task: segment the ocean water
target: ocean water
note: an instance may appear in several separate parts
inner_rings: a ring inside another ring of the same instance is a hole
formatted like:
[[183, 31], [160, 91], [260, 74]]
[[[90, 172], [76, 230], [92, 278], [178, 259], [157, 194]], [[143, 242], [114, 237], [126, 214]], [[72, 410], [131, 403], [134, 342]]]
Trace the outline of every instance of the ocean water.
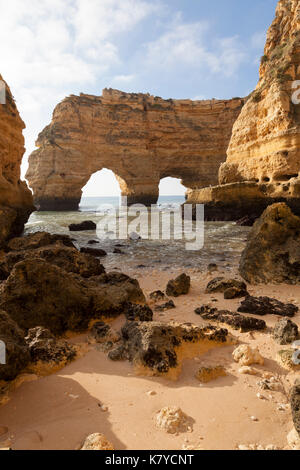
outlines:
[[[80, 211], [87, 212], [95, 212], [100, 206], [104, 204], [111, 205], [115, 207], [119, 207], [120, 201], [119, 197], [112, 196], [110, 197], [83, 197], [80, 204]], [[186, 201], [184, 196], [160, 196], [158, 200], [158, 206], [165, 205], [170, 206], [176, 204], [182, 204]]]
[[[53, 233], [68, 234], [74, 239], [74, 243], [78, 248], [91, 245], [87, 244], [91, 239], [99, 242], [93, 246], [104, 249], [107, 253], [106, 257], [101, 258], [101, 261], [108, 270], [119, 269], [125, 272], [135, 272], [139, 270], [172, 270], [172, 268], [194, 268], [206, 270], [208, 264], [215, 263], [224, 269], [230, 265], [237, 264], [238, 260], [245, 245], [249, 228], [237, 226], [234, 222], [204, 222], [204, 245], [201, 249], [187, 250], [186, 239], [180, 239], [182, 232], [182, 221], [171, 217], [171, 239], [151, 239], [151, 222], [142, 239], [138, 241], [117, 237], [109, 233], [105, 238], [100, 230], [81, 232], [70, 232], [68, 226], [72, 223], [77, 223], [87, 220], [93, 220], [99, 227], [105, 218], [109, 225], [116, 220], [118, 225], [125, 215], [118, 213], [119, 203], [119, 197], [103, 197], [99, 198], [83, 198], [80, 205], [80, 210], [75, 212], [36, 212], [32, 214], [25, 228], [25, 234], [33, 233], [39, 231], [46, 231]], [[180, 206], [184, 201], [184, 197], [178, 196], [164, 196], [159, 199], [157, 207], [161, 217], [168, 216], [169, 211]], [[193, 221], [192, 226], [195, 235], [200, 235], [200, 229]], [[134, 222], [135, 216], [126, 218], [129, 223]], [[123, 254], [113, 253], [116, 247], [121, 250]]]

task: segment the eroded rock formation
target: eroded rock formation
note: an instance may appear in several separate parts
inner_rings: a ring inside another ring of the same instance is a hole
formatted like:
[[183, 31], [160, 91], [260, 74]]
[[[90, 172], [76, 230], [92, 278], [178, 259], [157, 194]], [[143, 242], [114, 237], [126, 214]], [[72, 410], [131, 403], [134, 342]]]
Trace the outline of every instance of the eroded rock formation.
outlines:
[[238, 219], [246, 215], [259, 216], [270, 203], [277, 201], [286, 201], [296, 214], [300, 214], [300, 106], [295, 99], [299, 94], [295, 88], [295, 81], [300, 80], [300, 4], [298, 0], [280, 0], [277, 5], [276, 16], [268, 32], [264, 55], [261, 60], [260, 77], [256, 90], [251, 94], [233, 127], [232, 135], [227, 153], [227, 161], [221, 165], [219, 172], [219, 186], [189, 193], [189, 201], [206, 204], [206, 217], [212, 219]]
[[[100, 263], [95, 264], [95, 259], [86, 255], [82, 255], [78, 252], [77, 258], [72, 248], [57, 244], [43, 248], [16, 252], [16, 258], [12, 259], [14, 251], [10, 253], [9, 264], [4, 264], [1, 271], [5, 280], [0, 284], [0, 308], [9, 314], [10, 318], [17, 323], [20, 328], [26, 330], [40, 326], [49, 329], [54, 335], [62, 335], [66, 330], [81, 331], [87, 329], [90, 320], [105, 317], [113, 317], [128, 312], [128, 303], [145, 303], [145, 297], [137, 281], [121, 273], [103, 273], [104, 269]], [[48, 249], [49, 256], [44, 256]]]
[[160, 179], [167, 177], [180, 178], [184, 186], [191, 189], [201, 188], [218, 182], [218, 171], [220, 164], [224, 162], [233, 124], [239, 114], [244, 103], [244, 99], [199, 101], [183, 100], [165, 100], [145, 94], [129, 94], [106, 88], [101, 96], [82, 95], [66, 97], [54, 110], [52, 122], [40, 133], [36, 144], [39, 148], [29, 157], [29, 167], [26, 177], [34, 193], [34, 200], [40, 210], [77, 210], [84, 187], [92, 174], [104, 168], [112, 170], [118, 179], [123, 196], [128, 196], [128, 203], [156, 203]]
[[[0, 244], [8, 238], [20, 234], [23, 230], [24, 224], [27, 220], [34, 207], [31, 193], [27, 187], [26, 183], [20, 180], [20, 167], [22, 158], [25, 150], [24, 145], [24, 139], [22, 132], [25, 126], [19, 115], [16, 105], [10, 90], [5, 82], [6, 100], [5, 104], [0, 104]], [[0, 74], [0, 82], [4, 83], [2, 78]]]
[[155, 375], [167, 374], [172, 369], [180, 368], [180, 363], [184, 357], [188, 357], [187, 351], [188, 346], [197, 345], [197, 354], [205, 352], [213, 348], [224, 346], [228, 340], [228, 331], [225, 329], [203, 324], [197, 326], [190, 323], [181, 324], [173, 322], [168, 323], [148, 321], [147, 322], [133, 321], [127, 321], [121, 330], [122, 339], [122, 343], [109, 353], [108, 357], [113, 360], [123, 360], [128, 359], [143, 373]]
[[248, 282], [253, 284], [260, 283], [284, 283], [297, 284], [300, 280], [300, 218], [294, 215], [286, 204], [280, 203], [269, 206], [255, 223], [249, 234], [247, 244], [242, 254], [240, 261], [239, 270], [242, 277]]

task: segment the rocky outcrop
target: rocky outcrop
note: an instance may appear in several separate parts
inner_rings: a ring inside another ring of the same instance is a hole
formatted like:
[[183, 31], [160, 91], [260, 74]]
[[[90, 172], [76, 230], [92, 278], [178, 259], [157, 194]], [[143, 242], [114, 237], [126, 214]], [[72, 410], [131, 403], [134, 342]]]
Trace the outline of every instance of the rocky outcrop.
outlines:
[[[288, 192], [290, 196], [299, 196], [300, 181], [298, 177], [300, 156], [299, 150], [300, 140], [300, 113], [296, 105], [292, 101], [292, 82], [300, 79], [300, 21], [300, 5], [298, 0], [280, 0], [277, 5], [276, 16], [268, 32], [264, 55], [261, 60], [260, 77], [256, 90], [250, 97], [233, 127], [233, 131], [227, 154], [227, 161], [220, 167], [220, 183], [230, 183], [244, 181], [273, 182], [275, 186], [277, 182], [290, 186]], [[284, 191], [282, 186], [279, 191]]]
[[258, 283], [289, 283], [294, 284], [300, 282], [300, 218], [293, 214], [286, 204], [280, 203], [268, 207], [259, 219], [255, 223], [248, 237], [247, 245], [242, 254], [239, 269], [241, 276], [248, 282], [253, 284]]
[[43, 259], [48, 263], [62, 268], [64, 271], [77, 274], [85, 278], [89, 278], [92, 276], [97, 276], [102, 274], [106, 271], [98, 259], [97, 260], [94, 256], [81, 254], [76, 248], [68, 247], [58, 244], [35, 249], [14, 252], [14, 251], [4, 255], [0, 255], [0, 280], [4, 280], [8, 278], [14, 266], [19, 262], [24, 260], [39, 259]]
[[238, 312], [244, 313], [248, 313], [261, 316], [268, 315], [276, 315], [284, 317], [293, 317], [298, 311], [298, 307], [292, 304], [285, 304], [275, 299], [267, 297], [255, 297], [249, 296], [244, 300], [242, 301], [240, 307], [238, 307]]
[[234, 288], [239, 289], [246, 292], [247, 288], [246, 284], [242, 281], [237, 279], [227, 279], [223, 277], [219, 277], [212, 279], [208, 284], [206, 289], [206, 293], [224, 293], [229, 289]]
[[178, 297], [182, 295], [186, 295], [189, 293], [190, 287], [190, 276], [188, 276], [184, 273], [180, 275], [175, 279], [169, 281], [166, 288], [166, 294], [169, 296]]
[[32, 362], [35, 363], [42, 362], [47, 363], [48, 367], [49, 367], [51, 363], [56, 365], [60, 364], [63, 365], [73, 360], [76, 355], [76, 351], [74, 347], [66, 341], [56, 339], [54, 335], [52, 335], [50, 331], [41, 327], [37, 327], [29, 330], [25, 340], [28, 346]]
[[224, 310], [218, 310], [217, 308], [213, 308], [207, 305], [203, 305], [202, 307], [196, 309], [195, 312], [196, 314], [201, 316], [202, 319], [209, 321], [214, 321], [228, 325], [237, 330], [241, 330], [243, 332], [259, 330], [263, 330], [267, 327], [265, 321], [258, 319], [241, 315], [235, 312]]
[[292, 343], [298, 339], [298, 337], [299, 333], [297, 324], [286, 318], [284, 318], [277, 322], [277, 323], [274, 328], [273, 333], [273, 337], [276, 342], [281, 345], [287, 345]]
[[[25, 182], [20, 180], [20, 167], [22, 158], [25, 150], [24, 145], [24, 139], [22, 132], [25, 126], [19, 115], [14, 99], [8, 86], [5, 83], [6, 95], [6, 100], [5, 104], [0, 104], [0, 205], [0, 243], [13, 236], [20, 234], [23, 230], [25, 221], [26, 223], [30, 214], [34, 210], [32, 196]], [[0, 80], [3, 84], [2, 78], [0, 74]]]
[[34, 193], [34, 200], [40, 210], [77, 210], [84, 187], [93, 173], [105, 168], [112, 170], [118, 179], [123, 197], [127, 196], [129, 203], [157, 203], [159, 179], [170, 176], [181, 179], [184, 186], [194, 189], [217, 183], [219, 165], [225, 161], [233, 124], [239, 114], [244, 103], [244, 99], [195, 101], [187, 100], [165, 100], [145, 94], [130, 94], [106, 88], [101, 96], [82, 95], [66, 97], [54, 110], [52, 122], [39, 135], [36, 144], [39, 148], [29, 157], [29, 167], [26, 177]]
[[234, 125], [225, 163], [221, 165], [219, 172], [219, 186], [191, 193], [189, 198], [191, 202], [202, 202], [206, 204], [206, 218], [215, 219], [236, 220], [246, 215], [256, 218], [260, 216], [264, 209], [273, 202], [286, 201], [295, 212], [300, 215], [300, 105], [293, 102], [292, 97], [296, 90], [292, 88], [293, 82], [300, 79], [300, 5], [298, 0], [280, 0], [277, 5], [276, 16], [268, 32], [264, 55], [261, 60], [259, 83], [247, 101]]
[[69, 230], [72, 231], [95, 231], [97, 227], [96, 223], [95, 223], [92, 221], [83, 221], [83, 222], [76, 224], [70, 224], [69, 226]]
[[134, 363], [137, 367], [151, 374], [156, 375], [167, 374], [171, 369], [175, 369], [180, 365], [180, 361], [178, 357], [178, 350], [189, 345], [197, 345], [197, 351], [199, 355], [201, 348], [206, 351], [212, 348], [226, 343], [228, 332], [226, 329], [218, 328], [208, 325], [197, 326], [190, 324], [167, 323], [157, 322], [144, 322], [128, 321], [121, 330], [122, 336], [122, 345], [117, 347], [117, 350], [109, 352], [109, 357], [113, 360], [127, 359]]
[[4, 344], [6, 353], [5, 364], [0, 363], [0, 379], [5, 381], [12, 380], [26, 367], [30, 360], [30, 356], [29, 349], [24, 338], [24, 333], [10, 317], [7, 313], [0, 309], [0, 339]]
[[65, 246], [74, 248], [75, 246], [69, 236], [60, 234], [51, 234], [47, 232], [37, 232], [21, 237], [13, 238], [8, 242], [6, 247], [6, 251], [17, 251], [30, 250], [47, 246], [55, 244], [60, 244]]

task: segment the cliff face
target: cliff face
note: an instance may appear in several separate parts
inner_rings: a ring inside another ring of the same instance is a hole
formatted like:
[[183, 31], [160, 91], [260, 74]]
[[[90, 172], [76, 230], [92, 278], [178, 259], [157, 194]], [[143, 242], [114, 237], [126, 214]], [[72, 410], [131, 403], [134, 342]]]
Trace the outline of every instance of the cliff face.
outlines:
[[194, 189], [217, 183], [219, 166], [225, 159], [233, 125], [243, 105], [243, 99], [202, 101], [178, 100], [165, 100], [145, 94], [128, 94], [115, 90], [105, 89], [100, 97], [88, 95], [71, 96], [63, 100], [54, 110], [52, 122], [40, 134], [36, 143], [39, 148], [29, 157], [29, 167], [26, 177], [34, 193], [34, 200], [40, 210], [76, 210], [80, 201], [83, 188], [92, 174], [103, 168], [111, 169], [118, 178], [123, 196], [128, 196], [128, 203], [156, 203], [160, 179], [169, 176], [179, 178], [186, 187]]
[[[260, 79], [256, 89], [247, 102], [233, 127], [233, 131], [227, 154], [227, 162], [220, 167], [220, 184], [239, 181], [280, 182], [286, 182], [296, 178], [300, 169], [300, 106], [292, 103], [292, 85], [295, 80], [300, 80], [300, 2], [296, 0], [280, 0], [276, 10], [276, 16], [268, 32], [264, 55], [261, 60], [260, 73]], [[296, 181], [291, 181], [291, 187], [295, 185]], [[291, 195], [295, 189], [291, 188]]]
[[224, 213], [227, 219], [239, 218], [254, 211], [254, 216], [259, 216], [269, 203], [285, 200], [295, 212], [300, 213], [300, 105], [293, 102], [292, 97], [296, 90], [292, 88], [295, 81], [300, 79], [300, 0], [280, 0], [278, 4], [274, 21], [268, 31], [264, 55], [261, 60], [260, 77], [256, 90], [251, 94], [234, 125], [225, 163], [221, 165], [219, 172], [219, 182], [221, 186], [192, 193], [190, 198], [194, 202], [207, 202], [207, 217], [219, 219]]
[[[21, 162], [24, 152], [24, 139], [22, 132], [25, 126], [20, 117], [10, 90], [5, 83], [6, 91], [6, 104], [0, 104], [0, 206], [0, 244], [11, 236], [15, 236], [21, 233], [24, 227], [24, 223], [28, 220], [30, 213], [34, 210], [32, 196], [25, 182], [20, 180], [20, 168]], [[3, 82], [1, 75], [0, 80]]]

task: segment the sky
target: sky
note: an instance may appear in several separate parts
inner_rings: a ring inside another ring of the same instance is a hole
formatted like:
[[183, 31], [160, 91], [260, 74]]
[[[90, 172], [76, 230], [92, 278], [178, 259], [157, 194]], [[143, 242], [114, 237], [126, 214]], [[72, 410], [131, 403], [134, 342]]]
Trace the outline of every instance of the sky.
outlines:
[[[277, 0], [25, 0], [0, 0], [0, 72], [9, 85], [16, 100], [19, 111], [26, 124], [25, 136], [26, 152], [22, 166], [23, 177], [27, 167], [27, 157], [35, 148], [34, 143], [38, 134], [50, 122], [54, 106], [67, 95], [83, 93], [101, 95], [103, 88], [110, 87], [129, 92], [145, 92], [165, 98], [222, 99], [248, 95], [255, 87], [258, 80], [259, 59], [263, 54], [266, 32], [274, 17]], [[92, 177], [84, 191], [84, 196], [118, 195], [119, 189], [112, 173], [104, 170]], [[169, 180], [161, 185], [161, 194], [184, 194], [180, 182]]]

